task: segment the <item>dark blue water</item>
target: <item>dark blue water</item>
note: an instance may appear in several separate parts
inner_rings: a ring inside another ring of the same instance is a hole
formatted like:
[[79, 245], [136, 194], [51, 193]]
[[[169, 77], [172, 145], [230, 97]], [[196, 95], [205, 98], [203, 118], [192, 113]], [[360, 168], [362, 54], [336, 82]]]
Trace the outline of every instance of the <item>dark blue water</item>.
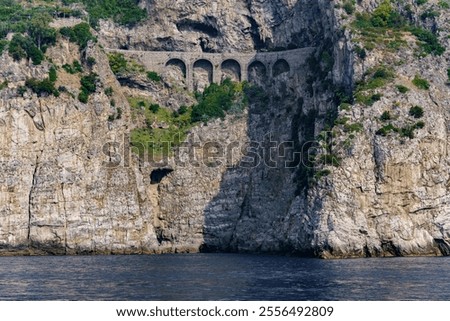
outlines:
[[0, 257], [0, 300], [184, 300], [386, 300], [450, 300], [450, 258], [405, 258], [342, 260], [333, 260], [329, 261], [277, 256], [261, 256], [226, 254], [196, 254], [192, 255], [123, 256], [70, 257]]

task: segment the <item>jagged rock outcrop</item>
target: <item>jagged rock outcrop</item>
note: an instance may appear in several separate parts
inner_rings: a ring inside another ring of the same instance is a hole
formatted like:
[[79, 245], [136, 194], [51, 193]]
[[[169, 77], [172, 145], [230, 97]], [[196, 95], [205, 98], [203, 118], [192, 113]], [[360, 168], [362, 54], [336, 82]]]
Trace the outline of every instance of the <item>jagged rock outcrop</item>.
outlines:
[[332, 28], [329, 18], [333, 16], [333, 9], [329, 2], [312, 0], [304, 1], [293, 1], [287, 0], [265, 1], [254, 0], [238, 1], [219, 0], [215, 1], [162, 1], [146, 0], [142, 4], [148, 11], [150, 19], [143, 24], [131, 29], [124, 27], [119, 27], [109, 22], [103, 22], [100, 27], [101, 40], [110, 48], [142, 50], [224, 52], [250, 52], [258, 50], [297, 48], [319, 45], [323, 28]]

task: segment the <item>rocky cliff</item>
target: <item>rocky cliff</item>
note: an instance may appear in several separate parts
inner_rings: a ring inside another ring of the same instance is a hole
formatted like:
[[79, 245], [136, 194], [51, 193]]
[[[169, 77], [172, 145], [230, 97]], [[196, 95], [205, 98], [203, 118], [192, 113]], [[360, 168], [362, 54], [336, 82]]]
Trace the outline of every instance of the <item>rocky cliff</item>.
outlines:
[[[405, 255], [450, 255], [450, 219], [448, 207], [448, 95], [448, 53], [426, 52], [426, 38], [411, 26], [432, 31], [444, 48], [448, 46], [448, 8], [441, 3], [392, 2], [389, 12], [381, 15], [382, 1], [336, 2], [321, 0], [227, 1], [147, 1], [139, 2], [148, 12], [148, 19], [132, 27], [124, 27], [107, 20], [100, 21], [97, 31], [98, 43], [91, 42], [84, 51], [62, 37], [47, 52], [47, 60], [37, 67], [26, 60], [15, 61], [5, 51], [1, 57], [0, 81], [6, 84], [1, 92], [0, 119], [1, 160], [0, 185], [0, 243], [4, 252], [26, 254], [141, 253], [221, 251], [292, 253], [319, 256], [324, 258]], [[305, 64], [290, 72], [255, 80], [265, 91], [248, 92], [249, 106], [245, 112], [199, 125], [191, 129], [185, 143], [165, 162], [151, 162], [135, 154], [128, 141], [131, 131], [145, 124], [130, 105], [135, 97], [145, 97], [175, 111], [181, 106], [195, 102], [193, 96], [183, 89], [182, 76], [170, 68], [158, 83], [135, 75], [112, 73], [105, 48], [161, 51], [242, 52], [286, 50], [314, 46], [316, 51]], [[53, 65], [71, 64], [75, 60], [84, 61], [84, 71], [99, 74], [99, 82], [86, 104], [76, 98], [80, 91], [80, 76], [58, 68], [57, 88], [65, 88], [58, 97], [37, 95], [30, 90], [18, 91], [28, 78], [45, 79]], [[398, 12], [408, 27], [389, 25], [392, 12]], [[54, 21], [56, 27], [71, 25], [66, 19]], [[95, 58], [96, 64], [87, 64], [87, 57]]]

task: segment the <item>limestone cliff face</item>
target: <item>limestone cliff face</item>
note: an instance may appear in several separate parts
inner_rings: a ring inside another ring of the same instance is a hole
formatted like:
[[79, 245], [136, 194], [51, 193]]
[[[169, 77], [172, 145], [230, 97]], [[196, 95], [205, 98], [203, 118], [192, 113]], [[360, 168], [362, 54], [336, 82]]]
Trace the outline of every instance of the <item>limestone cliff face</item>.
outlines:
[[[149, 20], [131, 29], [102, 21], [98, 31], [99, 43], [106, 48], [167, 51], [243, 52], [315, 47], [316, 51], [301, 68], [257, 81], [264, 89], [264, 97], [254, 95], [247, 112], [194, 128], [175, 158], [160, 164], [146, 162], [130, 152], [126, 136], [138, 123], [131, 117], [129, 104], [124, 95], [144, 95], [175, 110], [181, 105], [193, 102], [193, 98], [178, 91], [165, 77], [159, 86], [150, 85], [143, 79], [113, 76], [100, 45], [90, 44], [87, 54], [97, 60], [92, 71], [100, 75], [98, 89], [87, 105], [78, 102], [79, 79], [60, 70], [57, 85], [68, 88], [60, 97], [38, 97], [29, 90], [21, 97], [16, 90], [30, 77], [44, 79], [51, 65], [34, 66], [26, 62], [14, 62], [5, 52], [1, 58], [0, 81], [7, 80], [9, 86], [0, 92], [0, 246], [5, 252], [73, 254], [82, 253], [144, 253], [213, 251], [270, 252], [306, 254], [327, 257], [352, 257], [398, 255], [450, 255], [450, 216], [448, 206], [448, 120], [447, 53], [440, 57], [430, 56], [419, 59], [415, 56], [416, 40], [404, 35], [408, 46], [394, 53], [375, 48], [363, 59], [356, 54], [355, 37], [347, 26], [350, 20], [337, 4], [326, 0], [168, 1], [146, 0], [141, 3], [149, 13]], [[370, 69], [386, 63], [393, 67], [396, 77], [378, 91], [384, 95], [370, 106], [355, 103], [351, 108], [338, 110], [336, 93], [349, 94]], [[414, 138], [406, 138], [397, 133], [381, 136], [376, 133], [384, 125], [380, 119], [384, 111], [391, 111], [393, 125], [400, 128], [415, 122], [408, 110], [417, 104], [424, 108], [423, 128], [415, 130]], [[333, 151], [340, 160], [339, 166], [321, 166], [308, 163], [309, 151], [323, 153], [323, 142], [314, 143], [323, 131], [333, 131]], [[57, 66], [79, 59], [78, 48], [62, 40], [47, 54]], [[448, 23], [444, 14], [421, 22], [419, 17], [425, 9], [412, 5], [412, 19], [431, 28], [441, 28], [440, 40], [448, 47]], [[205, 153], [205, 145], [225, 148], [225, 158], [211, 160]], [[410, 82], [417, 75], [430, 80], [430, 90], [419, 90]], [[381, 1], [363, 1], [356, 6], [357, 11], [372, 11]], [[359, 126], [351, 137], [342, 122], [329, 128], [336, 118]], [[109, 116], [118, 112], [118, 108], [123, 111], [122, 119], [108, 120]], [[395, 85], [407, 86], [411, 91], [400, 95]], [[155, 170], [165, 173], [155, 181], [151, 178]], [[106, 87], [113, 87], [113, 96], [109, 97], [103, 92]], [[168, 71], [168, 79], [179, 79]]]
[[[371, 106], [356, 104], [349, 110], [340, 112], [340, 117], [348, 117], [349, 121], [362, 124], [363, 128], [351, 145], [341, 150], [343, 162], [332, 174], [311, 191], [309, 207], [312, 211], [312, 204], [321, 204], [313, 245], [326, 257], [405, 255], [449, 255], [450, 244], [448, 199], [449, 195], [448, 174], [449, 115], [447, 108], [450, 98], [448, 88], [448, 50], [441, 56], [430, 55], [418, 59], [416, 41], [405, 36], [406, 44], [396, 54], [376, 49], [364, 60], [356, 56], [354, 65], [355, 79], [362, 79], [365, 72], [371, 68], [384, 64], [390, 64], [396, 78], [388, 85], [379, 90], [383, 97]], [[430, 9], [439, 10], [434, 0], [425, 7], [417, 7], [414, 3], [410, 4], [413, 20], [432, 29], [439, 28], [439, 38], [445, 48], [449, 49], [448, 30], [448, 11], [444, 11], [432, 19], [423, 19], [423, 13]], [[413, 106], [422, 106], [424, 128], [416, 131], [413, 138], [406, 138], [399, 134], [377, 135], [377, 131], [385, 125], [380, 119], [383, 113], [387, 111], [392, 115], [392, 123], [399, 128], [418, 121], [408, 113]], [[417, 75], [431, 83], [429, 90], [419, 89], [412, 82]], [[411, 88], [406, 94], [399, 93], [396, 84]], [[362, 10], [373, 8], [374, 2], [363, 2]], [[340, 127], [337, 140], [347, 138]]]
[[[86, 105], [73, 98], [79, 93], [80, 79], [60, 69], [56, 86], [63, 86], [67, 89], [58, 97], [40, 97], [28, 90], [21, 97], [17, 92], [18, 87], [24, 84], [26, 78], [34, 77], [40, 79], [47, 77], [50, 65], [45, 63], [40, 66], [34, 66], [27, 62], [15, 62], [5, 53], [2, 57], [0, 77], [8, 82], [8, 88], [1, 91], [2, 101], [0, 110], [1, 146], [1, 210], [0, 237], [2, 249], [22, 253], [50, 253], [63, 254], [86, 253], [139, 253], [158, 246], [151, 219], [152, 212], [145, 191], [139, 185], [143, 178], [137, 167], [109, 167], [110, 155], [115, 155], [114, 146], [122, 143], [129, 123], [128, 102], [120, 93], [120, 87], [111, 72], [105, 54], [94, 46], [87, 49], [87, 54], [98, 61], [92, 71], [98, 74], [101, 82], [97, 91]], [[72, 63], [73, 59], [80, 59], [78, 47], [61, 40], [56, 47], [49, 49], [48, 54], [56, 65]], [[122, 108], [125, 112], [122, 120], [111, 123], [107, 118], [116, 108]], [[103, 93], [103, 89], [110, 86], [114, 89], [115, 108], [110, 106], [110, 98]]]

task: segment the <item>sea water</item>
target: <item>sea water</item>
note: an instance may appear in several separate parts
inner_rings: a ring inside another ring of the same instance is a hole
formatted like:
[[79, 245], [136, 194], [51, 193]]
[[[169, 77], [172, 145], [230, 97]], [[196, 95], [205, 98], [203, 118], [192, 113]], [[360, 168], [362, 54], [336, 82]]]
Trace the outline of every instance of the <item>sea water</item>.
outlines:
[[225, 254], [187, 254], [182, 255], [126, 256], [10, 257], [0, 257], [0, 300], [131, 300], [135, 301], [184, 300], [283, 300], [293, 301], [314, 300], [450, 300], [450, 257], [386, 258], [338, 260], [324, 260], [282, 256]]

